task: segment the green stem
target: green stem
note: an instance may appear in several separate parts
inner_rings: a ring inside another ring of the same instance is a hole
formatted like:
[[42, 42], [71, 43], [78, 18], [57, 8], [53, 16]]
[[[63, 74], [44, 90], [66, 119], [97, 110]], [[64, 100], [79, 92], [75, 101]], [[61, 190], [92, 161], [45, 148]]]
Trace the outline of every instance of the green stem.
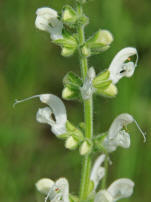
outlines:
[[[80, 189], [80, 199], [81, 201], [87, 199], [88, 195], [89, 185], [90, 180], [91, 164], [91, 157], [90, 155], [86, 155], [88, 156], [84, 157], [82, 166], [82, 173]], [[82, 101], [84, 102], [84, 112], [85, 128], [86, 126], [85, 133], [85, 137], [89, 139], [91, 139], [93, 135], [93, 98], [91, 97], [90, 99]], [[83, 80], [84, 81], [87, 75], [88, 68], [88, 64], [87, 57], [82, 54], [81, 47], [85, 42], [84, 30], [84, 26], [83, 25], [79, 25], [78, 29], [79, 39], [79, 50], [80, 60], [81, 72]], [[81, 15], [83, 14], [82, 5], [78, 3], [77, 10], [80, 16]]]

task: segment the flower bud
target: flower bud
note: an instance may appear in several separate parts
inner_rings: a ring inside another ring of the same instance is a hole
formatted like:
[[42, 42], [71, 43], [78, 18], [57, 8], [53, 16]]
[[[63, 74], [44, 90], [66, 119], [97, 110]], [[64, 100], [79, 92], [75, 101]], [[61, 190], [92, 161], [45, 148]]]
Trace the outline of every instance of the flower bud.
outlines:
[[107, 30], [100, 30], [94, 34], [87, 42], [87, 44], [91, 47], [101, 46], [105, 46], [110, 45], [113, 40], [113, 36], [112, 36], [111, 32], [110, 32]]
[[97, 32], [89, 39], [88, 40], [86, 43], [86, 46], [90, 48], [91, 49], [91, 53], [94, 54], [98, 54], [99, 52], [106, 51], [109, 47], [109, 46], [113, 40], [113, 36], [112, 35], [109, 31], [105, 30], [100, 30]]
[[78, 141], [74, 138], [71, 136], [69, 137], [68, 137], [65, 143], [65, 147], [68, 149], [72, 149], [71, 150], [75, 149], [78, 145]]
[[81, 155], [85, 155], [90, 153], [92, 149], [92, 145], [87, 141], [85, 141], [81, 144], [80, 149], [81, 150], [79, 150]]
[[117, 95], [118, 91], [116, 86], [115, 85], [111, 83], [108, 87], [103, 90], [101, 90], [97, 89], [97, 93], [100, 94], [104, 95], [105, 96], [113, 97]]
[[79, 91], [75, 89], [73, 89], [69, 87], [65, 87], [62, 92], [62, 97], [63, 99], [68, 100], [79, 99], [80, 97], [80, 91]]
[[70, 6], [66, 6], [63, 11], [62, 18], [63, 22], [69, 24], [74, 24], [76, 21], [78, 17], [76, 11]]
[[69, 48], [63, 47], [62, 50], [61, 55], [65, 57], [68, 57], [73, 55], [75, 50], [74, 48]]
[[41, 179], [40, 179], [35, 185], [38, 191], [43, 194], [47, 195], [50, 189], [53, 185], [54, 183], [51, 179], [45, 178]]

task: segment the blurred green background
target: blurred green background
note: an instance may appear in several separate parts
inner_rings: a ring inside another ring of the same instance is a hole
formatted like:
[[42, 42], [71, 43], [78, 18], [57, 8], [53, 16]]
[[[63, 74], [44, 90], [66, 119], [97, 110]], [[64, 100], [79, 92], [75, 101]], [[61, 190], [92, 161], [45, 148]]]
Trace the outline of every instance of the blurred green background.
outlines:
[[[44, 200], [35, 190], [34, 183], [39, 179], [43, 177], [49, 177], [55, 180], [56, 179], [63, 176], [67, 177], [70, 183], [70, 190], [76, 194], [79, 188], [81, 161], [82, 160], [78, 152], [72, 152], [65, 150], [63, 142], [57, 139], [51, 132], [49, 126], [37, 123], [35, 119], [35, 115], [40, 103], [38, 99], [18, 105], [15, 109], [11, 107], [15, 98], [21, 99], [32, 95], [44, 93], [51, 93], [61, 96], [61, 91], [63, 87], [62, 82], [63, 76], [70, 70], [79, 74], [79, 64], [77, 55], [70, 58], [63, 58], [60, 54], [60, 49], [51, 43], [48, 34], [37, 30], [34, 25], [36, 9], [43, 6], [48, 6], [61, 11], [62, 6], [66, 3], [74, 3], [70, 0], [29, 0], [2, 0], [0, 3], [1, 8], [0, 15], [1, 26], [0, 33], [0, 92], [1, 90], [0, 106], [0, 201], [5, 202], [20, 202], [35, 201], [39, 202]], [[131, 147], [129, 150], [119, 149], [112, 155], [113, 164], [110, 166], [108, 184], [120, 177], [129, 177], [136, 182], [135, 191], [132, 198], [120, 201], [147, 202], [151, 201], [151, 127], [151, 37], [151, 22], [150, 17], [151, 0], [140, 1], [136, 0], [94, 0], [85, 6], [86, 15], [90, 17], [90, 24], [86, 27], [87, 37], [88, 37], [100, 28], [110, 29], [113, 34], [115, 39], [109, 51], [93, 57], [89, 59], [89, 66], [93, 65], [96, 69], [99, 72], [108, 67], [114, 55], [121, 49], [127, 46], [133, 46], [137, 48], [139, 53], [139, 63], [134, 75], [131, 79], [122, 79], [118, 84], [119, 93], [115, 99], [110, 99], [95, 97], [94, 117], [95, 133], [106, 131], [110, 125], [115, 116], [123, 112], [127, 112], [133, 115], [147, 134], [148, 138], [146, 144], [143, 143], [143, 139], [140, 133], [134, 125], [129, 126], [131, 137]], [[83, 120], [82, 109], [81, 103], [71, 102], [65, 102], [68, 113], [68, 119], [76, 124]]]

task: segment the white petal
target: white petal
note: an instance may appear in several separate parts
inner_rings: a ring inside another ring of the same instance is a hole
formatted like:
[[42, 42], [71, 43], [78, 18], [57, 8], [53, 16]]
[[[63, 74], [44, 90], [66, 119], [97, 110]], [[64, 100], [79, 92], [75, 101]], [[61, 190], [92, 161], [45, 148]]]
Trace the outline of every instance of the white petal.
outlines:
[[68, 182], [65, 178], [61, 178], [56, 181], [56, 182], [51, 188], [48, 193], [46, 199], [45, 197], [45, 202], [47, 202], [47, 201], [49, 198], [51, 202], [69, 202], [69, 187]]
[[105, 155], [103, 154], [104, 155], [100, 155], [96, 160], [92, 169], [90, 178], [94, 183], [94, 189], [96, 189], [99, 182], [104, 176], [105, 174], [105, 170], [102, 166], [101, 168], [101, 164], [104, 162], [105, 158]]
[[50, 179], [46, 178], [42, 178], [44, 179], [41, 179], [35, 184], [38, 191], [43, 194], [47, 195], [50, 189], [54, 184], [54, 182]]
[[50, 31], [51, 39], [54, 40], [62, 39], [63, 38], [62, 34], [63, 24], [61, 21], [57, 21], [54, 27], [50, 29]]
[[131, 196], [133, 192], [134, 182], [129, 179], [123, 178], [124, 179], [119, 179], [112, 183], [109, 187], [107, 191], [113, 196], [114, 200], [115, 201], [116, 201], [122, 198], [126, 198]]
[[52, 112], [50, 108], [48, 107], [44, 107], [46, 108], [39, 108], [39, 110], [37, 112], [36, 116], [36, 120], [41, 123], [46, 123], [50, 125], [54, 125], [55, 123], [53, 119], [52, 121], [51, 114], [52, 116]]
[[94, 202], [113, 202], [113, 198], [111, 194], [107, 191], [106, 190], [102, 190], [100, 191], [96, 194]]
[[93, 80], [94, 79], [96, 75], [95, 70], [93, 67], [90, 67], [88, 71], [88, 75], [89, 79]]
[[59, 178], [61, 179], [57, 180], [56, 185], [61, 191], [62, 195], [62, 199], [63, 197], [62, 201], [65, 202], [69, 202], [69, 186], [68, 181], [64, 178]]
[[48, 23], [48, 20], [40, 16], [37, 16], [35, 22], [35, 26], [40, 30], [49, 32], [49, 29], [50, 27]]
[[109, 140], [111, 139], [107, 138], [109, 137], [107, 136], [102, 143], [102, 145], [105, 149], [106, 151], [110, 153], [111, 152], [115, 151], [117, 149], [117, 145], [114, 141], [114, 139]]
[[116, 150], [118, 146], [125, 148], [129, 148], [130, 146], [130, 137], [128, 133], [123, 130], [119, 132], [113, 139], [109, 139], [108, 135], [106, 138], [105, 137], [103, 144], [102, 142], [102, 146], [106, 149], [106, 151], [110, 153], [111, 152], [115, 151]]
[[[110, 78], [113, 82], [115, 85], [123, 76], [130, 77], [133, 75], [135, 68], [137, 64], [138, 56], [136, 48], [131, 47], [127, 47], [118, 52], [114, 58], [113, 59], [109, 67], [110, 74]], [[126, 59], [127, 61], [129, 57], [134, 56], [132, 55], [136, 55], [137, 57], [135, 64], [132, 62], [125, 63]]]
[[129, 114], [125, 113], [126, 114], [121, 114], [115, 118], [111, 125], [111, 127], [110, 127], [108, 135], [109, 139], [111, 139], [115, 138], [124, 126], [126, 126], [134, 121], [133, 117]]
[[55, 117], [55, 121], [56, 120], [54, 125], [52, 125], [52, 131], [55, 135], [59, 135], [65, 133], [66, 131], [66, 123], [67, 119], [66, 110], [65, 106], [61, 99], [54, 95], [50, 94], [44, 94], [40, 95], [40, 97], [41, 102], [42, 102], [48, 105], [49, 105], [49, 106], [53, 113]]
[[120, 131], [116, 138], [116, 142], [118, 146], [125, 148], [129, 148], [130, 146], [130, 135], [126, 132], [123, 130], [121, 131]]
[[58, 16], [57, 11], [54, 10], [54, 9], [47, 7], [41, 7], [43, 8], [38, 8], [36, 12], [37, 15], [39, 16], [43, 16], [47, 19], [53, 18], [57, 18]]

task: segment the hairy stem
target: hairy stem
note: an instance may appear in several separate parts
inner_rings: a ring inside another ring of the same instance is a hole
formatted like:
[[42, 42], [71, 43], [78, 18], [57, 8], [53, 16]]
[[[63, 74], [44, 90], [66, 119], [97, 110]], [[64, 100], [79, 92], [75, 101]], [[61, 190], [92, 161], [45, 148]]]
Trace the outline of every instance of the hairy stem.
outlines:
[[[80, 200], [84, 200], [87, 199], [88, 195], [89, 185], [90, 180], [91, 162], [91, 157], [92, 156], [88, 155], [84, 157], [82, 165], [82, 173], [80, 189]], [[85, 137], [89, 139], [91, 139], [93, 135], [93, 101], [92, 96], [90, 99], [82, 101], [84, 102], [84, 112], [85, 130]], [[79, 41], [79, 52], [80, 58], [81, 72], [83, 80], [84, 81], [86, 77], [88, 69], [88, 64], [87, 57], [82, 54], [81, 47], [85, 42], [84, 27], [83, 25], [79, 25], [78, 27]], [[83, 14], [82, 5], [80, 4], [78, 4], [77, 8], [79, 15], [81, 15]]]

